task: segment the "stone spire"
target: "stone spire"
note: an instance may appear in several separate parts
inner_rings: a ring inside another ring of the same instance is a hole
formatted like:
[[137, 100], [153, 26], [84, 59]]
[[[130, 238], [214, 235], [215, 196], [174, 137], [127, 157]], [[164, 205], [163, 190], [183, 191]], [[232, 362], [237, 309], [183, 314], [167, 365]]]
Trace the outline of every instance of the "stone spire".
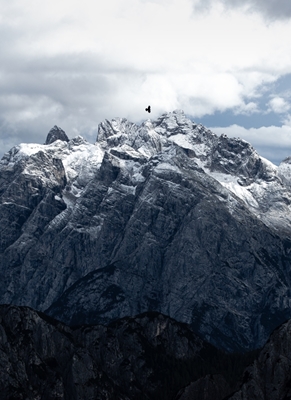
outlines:
[[57, 140], [60, 140], [68, 142], [69, 140], [69, 139], [64, 131], [59, 127], [55, 125], [49, 132], [47, 136], [45, 144], [47, 145], [52, 143]]

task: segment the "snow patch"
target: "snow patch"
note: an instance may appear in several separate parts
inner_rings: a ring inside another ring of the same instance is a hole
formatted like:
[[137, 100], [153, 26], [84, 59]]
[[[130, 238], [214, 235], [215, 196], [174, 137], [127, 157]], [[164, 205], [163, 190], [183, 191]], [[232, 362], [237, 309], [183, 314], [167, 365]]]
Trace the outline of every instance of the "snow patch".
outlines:
[[217, 172], [211, 172], [211, 171], [204, 168], [205, 172], [210, 176], [215, 179], [219, 182], [227, 189], [238, 197], [246, 203], [249, 207], [254, 208], [259, 208], [259, 204], [258, 203], [250, 191], [251, 186], [253, 185], [245, 186], [241, 186], [238, 182], [239, 177], [228, 174]]
[[186, 149], [190, 149], [194, 151], [196, 150], [196, 146], [195, 146], [189, 142], [188, 137], [187, 135], [180, 133], [169, 137], [169, 140], [175, 143], [179, 146]]

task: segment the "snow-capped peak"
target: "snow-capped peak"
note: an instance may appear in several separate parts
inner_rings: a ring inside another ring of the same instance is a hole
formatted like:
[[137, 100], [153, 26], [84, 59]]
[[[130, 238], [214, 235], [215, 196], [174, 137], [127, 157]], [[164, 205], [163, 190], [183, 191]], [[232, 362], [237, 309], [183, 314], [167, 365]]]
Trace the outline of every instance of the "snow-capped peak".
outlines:
[[[100, 166], [103, 158], [104, 152], [100, 147], [89, 143], [82, 136], [78, 136], [70, 140], [52, 140], [50, 144], [47, 139], [47, 144], [23, 143], [14, 147], [7, 153], [4, 156], [0, 162], [0, 167], [5, 168], [7, 170], [12, 170], [16, 164], [22, 162], [23, 166], [23, 173], [30, 175], [37, 175], [41, 178], [43, 176], [42, 172], [48, 167], [43, 163], [41, 163], [42, 169], [40, 170], [39, 164], [28, 163], [31, 157], [37, 157], [43, 153], [49, 159], [57, 159], [61, 160], [64, 168], [68, 185], [71, 188], [75, 186], [79, 188], [84, 188], [89, 181], [93, 178]], [[48, 178], [49, 174], [46, 174], [46, 181]]]
[[[69, 140], [63, 130], [56, 126], [49, 132], [46, 145], [34, 144], [20, 144], [7, 152], [0, 162], [1, 166], [10, 169], [17, 162], [26, 160], [40, 152], [44, 153], [49, 157], [60, 159], [64, 167], [68, 184], [68, 191], [74, 188], [80, 192], [97, 173], [101, 165], [105, 152], [109, 153], [118, 160], [122, 168], [132, 168], [132, 162], [141, 165], [158, 154], [166, 152], [173, 145], [179, 148], [209, 176], [217, 181], [231, 193], [241, 199], [249, 209], [267, 223], [286, 226], [291, 223], [290, 214], [291, 197], [289, 190], [291, 179], [291, 169], [289, 160], [282, 162], [279, 168], [264, 158], [259, 156], [253, 147], [246, 141], [236, 138], [230, 138], [225, 135], [218, 136], [203, 126], [192, 121], [179, 109], [172, 112], [163, 114], [156, 120], [149, 119], [138, 125], [123, 118], [115, 118], [110, 121], [106, 120], [99, 124], [97, 139], [94, 145], [89, 143], [80, 136]], [[25, 173], [38, 173], [31, 167], [26, 169]], [[136, 165], [135, 169], [137, 176], [140, 176], [140, 169]]]

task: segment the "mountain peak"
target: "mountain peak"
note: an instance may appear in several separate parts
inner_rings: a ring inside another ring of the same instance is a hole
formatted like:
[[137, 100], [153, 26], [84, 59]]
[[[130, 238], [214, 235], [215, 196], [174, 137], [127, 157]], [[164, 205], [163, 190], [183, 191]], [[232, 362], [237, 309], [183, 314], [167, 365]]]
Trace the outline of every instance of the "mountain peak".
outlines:
[[55, 125], [49, 132], [46, 139], [45, 145], [51, 144], [57, 140], [61, 140], [64, 141], [69, 142], [69, 139], [64, 131], [59, 127]]
[[291, 164], [283, 163], [280, 168], [265, 160], [247, 142], [225, 136], [218, 136], [202, 125], [196, 124], [181, 112], [175, 111], [137, 125], [124, 118], [107, 119], [99, 125], [97, 140], [94, 146], [79, 137], [68, 140], [64, 132], [56, 126], [50, 131], [45, 145], [32, 143], [16, 146], [0, 163], [0, 273], [3, 278], [0, 284], [0, 302], [24, 304], [36, 308], [69, 324], [104, 324], [121, 317], [134, 315], [147, 311], [157, 311], [192, 325], [198, 334], [227, 351], [241, 351], [261, 346], [275, 326], [291, 316], [290, 268], [291, 256]]

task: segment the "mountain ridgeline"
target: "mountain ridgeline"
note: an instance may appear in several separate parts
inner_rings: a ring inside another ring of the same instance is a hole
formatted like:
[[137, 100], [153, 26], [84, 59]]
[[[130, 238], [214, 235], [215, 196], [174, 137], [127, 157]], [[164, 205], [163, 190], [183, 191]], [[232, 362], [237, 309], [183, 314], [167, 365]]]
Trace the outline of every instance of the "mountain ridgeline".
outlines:
[[221, 400], [236, 390], [244, 368], [254, 358], [255, 354], [239, 355], [226, 354], [210, 345], [195, 335], [188, 325], [180, 323], [164, 315], [154, 312], [149, 312], [133, 317], [124, 317], [105, 326], [98, 325], [82, 326], [71, 328], [63, 324], [29, 308], [9, 305], [0, 305], [0, 381], [1, 399], [33, 400], [37, 399], [48, 400], [64, 399], [73, 400], [93, 399], [98, 400], [183, 400], [192, 399], [195, 393], [195, 400]]
[[70, 140], [60, 128], [54, 127], [47, 137], [46, 144], [20, 144], [5, 154], [0, 163], [0, 303], [31, 307], [71, 326], [86, 324], [106, 324], [124, 317], [130, 317], [147, 312], [159, 312], [189, 325], [199, 337], [228, 352], [244, 352], [262, 347], [274, 329], [291, 317], [291, 223], [291, 159], [286, 159], [278, 167], [258, 155], [251, 145], [243, 140], [216, 135], [201, 125], [197, 125], [187, 118], [182, 111], [175, 111], [137, 125], [121, 118], [102, 122], [99, 126], [96, 144], [91, 144], [79, 136]]

